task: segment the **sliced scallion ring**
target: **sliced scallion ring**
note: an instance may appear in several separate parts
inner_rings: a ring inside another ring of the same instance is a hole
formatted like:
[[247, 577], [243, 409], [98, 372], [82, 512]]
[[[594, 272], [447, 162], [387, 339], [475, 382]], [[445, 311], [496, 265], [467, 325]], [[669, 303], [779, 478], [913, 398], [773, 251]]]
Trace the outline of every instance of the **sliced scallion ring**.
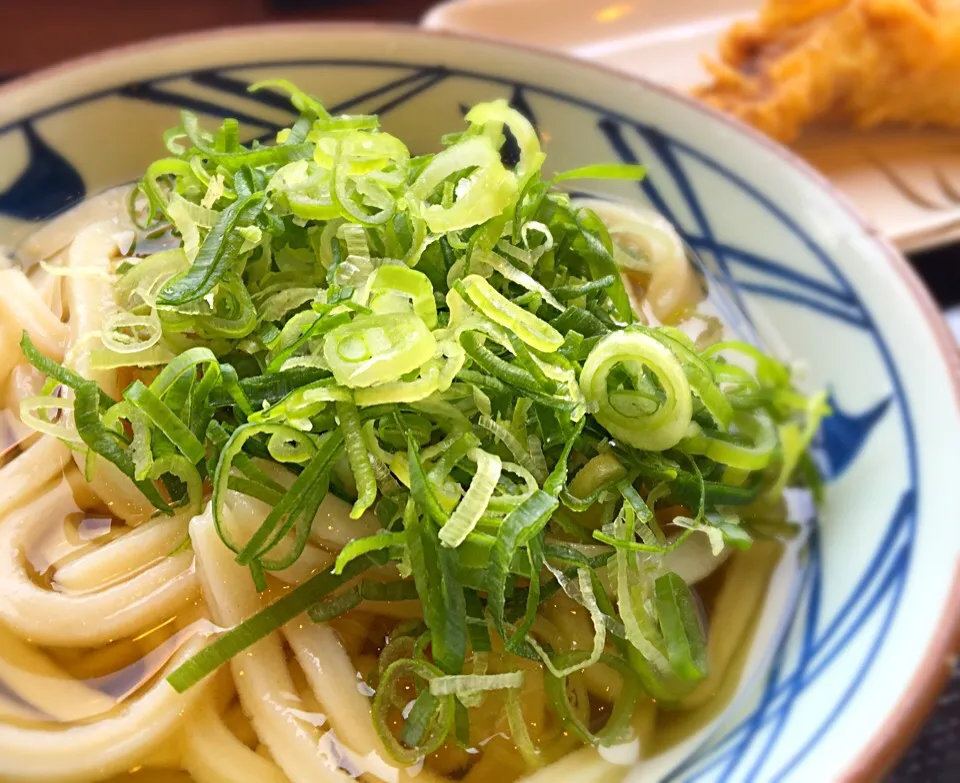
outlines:
[[397, 686], [402, 679], [427, 683], [436, 678], [444, 678], [444, 673], [440, 669], [422, 660], [404, 658], [391, 663], [383, 673], [372, 706], [373, 722], [378, 734], [394, 759], [411, 765], [436, 750], [442, 745], [451, 729], [454, 715], [454, 694], [433, 695], [428, 686], [420, 691], [418, 695], [410, 704], [399, 739], [388, 726], [388, 712], [392, 709]]
[[[624, 330], [608, 334], [593, 348], [584, 363], [579, 382], [588, 403], [594, 406], [596, 419], [616, 438], [636, 448], [654, 451], [663, 451], [676, 445], [686, 433], [692, 418], [691, 390], [682, 366], [673, 353], [658, 341], [640, 331]], [[618, 366], [622, 367], [636, 388], [609, 389], [610, 374]], [[657, 383], [653, 390], [663, 395], [660, 399], [644, 391], [643, 382], [648, 371]]]
[[324, 358], [339, 383], [350, 388], [364, 388], [379, 383], [395, 381], [407, 373], [417, 369], [432, 358], [436, 350], [436, 340], [421, 319], [414, 315], [392, 313], [361, 316], [327, 334], [324, 340]]

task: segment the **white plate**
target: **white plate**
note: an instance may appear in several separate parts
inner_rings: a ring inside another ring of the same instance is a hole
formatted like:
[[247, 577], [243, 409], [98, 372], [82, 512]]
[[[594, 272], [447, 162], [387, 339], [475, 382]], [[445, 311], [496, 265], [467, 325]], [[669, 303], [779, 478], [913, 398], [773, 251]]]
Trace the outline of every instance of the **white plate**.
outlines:
[[[476, 33], [559, 50], [642, 75], [683, 90], [706, 79], [700, 60], [703, 53], [715, 53], [717, 40], [733, 21], [754, 16], [758, 3], [754, 0], [671, 0], [657, 3], [619, 0], [453, 0], [435, 7], [423, 20], [424, 26]], [[945, 131], [892, 129], [871, 132], [819, 131], [806, 134], [793, 148], [826, 175], [905, 252], [930, 248], [960, 238], [960, 136]]]

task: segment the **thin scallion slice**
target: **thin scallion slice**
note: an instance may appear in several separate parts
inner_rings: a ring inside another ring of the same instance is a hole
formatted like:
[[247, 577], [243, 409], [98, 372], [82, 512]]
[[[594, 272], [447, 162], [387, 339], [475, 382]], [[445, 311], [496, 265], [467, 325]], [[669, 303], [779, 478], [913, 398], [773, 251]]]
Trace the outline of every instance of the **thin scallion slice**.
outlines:
[[369, 558], [352, 562], [339, 576], [329, 571], [320, 572], [276, 601], [268, 607], [226, 632], [215, 641], [181, 665], [168, 676], [167, 680], [174, 689], [182, 693], [208, 676], [229, 660], [305, 611], [345, 583], [361, 574], [375, 564]]

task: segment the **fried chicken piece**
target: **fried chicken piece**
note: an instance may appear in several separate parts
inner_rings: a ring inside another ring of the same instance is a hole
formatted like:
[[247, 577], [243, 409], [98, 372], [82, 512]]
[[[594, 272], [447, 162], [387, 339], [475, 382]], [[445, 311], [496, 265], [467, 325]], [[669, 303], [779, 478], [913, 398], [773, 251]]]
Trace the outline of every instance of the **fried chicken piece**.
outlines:
[[695, 89], [694, 95], [783, 141], [793, 140], [807, 123], [820, 120], [849, 123], [862, 128], [888, 123], [960, 127], [960, 0], [767, 0], [757, 21], [734, 24], [720, 43], [720, 61], [705, 60], [714, 83]]

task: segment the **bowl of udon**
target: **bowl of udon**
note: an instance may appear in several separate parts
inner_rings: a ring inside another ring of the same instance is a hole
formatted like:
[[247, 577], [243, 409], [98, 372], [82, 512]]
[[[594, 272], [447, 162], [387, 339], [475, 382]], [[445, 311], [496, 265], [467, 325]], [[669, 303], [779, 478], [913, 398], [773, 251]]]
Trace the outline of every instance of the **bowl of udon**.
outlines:
[[0, 392], [0, 780], [234, 783], [341, 781], [672, 781], [874, 780], [897, 757], [942, 683], [958, 618], [957, 356], [931, 302], [901, 258], [818, 177], [777, 146], [685, 98], [629, 77], [542, 53], [407, 28], [297, 25], [194, 34], [105, 53], [14, 82], [0, 90]]

